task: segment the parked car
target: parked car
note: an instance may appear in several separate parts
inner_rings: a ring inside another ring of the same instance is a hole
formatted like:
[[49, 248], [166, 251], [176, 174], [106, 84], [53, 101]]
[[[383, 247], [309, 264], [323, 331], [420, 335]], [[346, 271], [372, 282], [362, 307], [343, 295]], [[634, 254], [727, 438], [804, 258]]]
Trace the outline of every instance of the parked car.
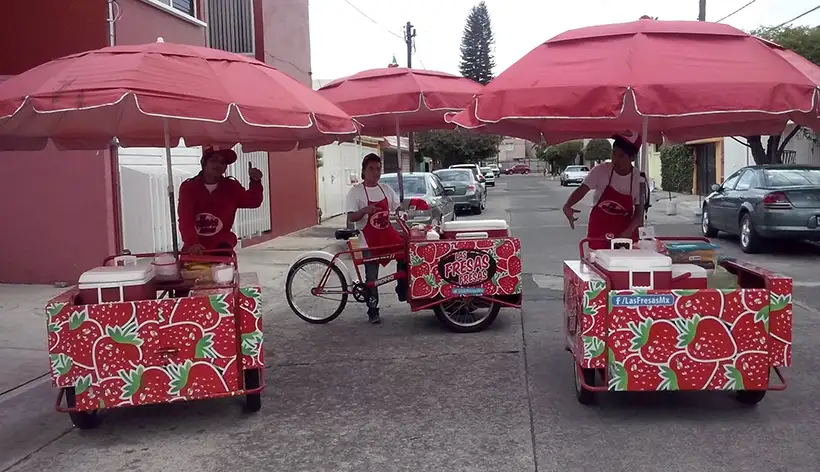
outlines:
[[[433, 225], [455, 220], [455, 203], [441, 182], [433, 173], [423, 172], [415, 172], [411, 173], [403, 173], [404, 201], [402, 207], [408, 214], [407, 224], [417, 224]], [[394, 173], [382, 175], [380, 182], [390, 186], [399, 194], [398, 176]], [[390, 217], [395, 227], [399, 228], [398, 222], [395, 221], [395, 216]]]
[[560, 182], [561, 186], [567, 186], [574, 183], [581, 184], [589, 173], [590, 169], [586, 166], [580, 165], [572, 165], [566, 167], [560, 175]]
[[481, 167], [480, 169], [482, 173], [485, 178], [485, 184], [488, 186], [495, 186], [495, 175], [493, 169], [490, 167]]
[[745, 167], [729, 176], [723, 183], [712, 187], [713, 192], [704, 200], [701, 225], [704, 236], [715, 237], [721, 231], [740, 235], [740, 245], [744, 252], [751, 253], [759, 251], [767, 239], [798, 239], [820, 241], [820, 166], [782, 165], [761, 165]]
[[529, 174], [531, 171], [530, 166], [525, 164], [518, 164], [506, 169], [505, 174], [509, 175], [514, 174]]
[[496, 178], [500, 176], [501, 172], [501, 170], [498, 165], [493, 164], [493, 165], [488, 166], [492, 169], [494, 175]]
[[452, 192], [451, 197], [454, 201], [456, 210], [469, 210], [475, 214], [481, 214], [486, 207], [486, 190], [484, 186], [478, 182], [474, 174], [470, 169], [459, 168], [437, 170], [433, 172], [440, 180], [447, 191]]
[[468, 169], [472, 171], [476, 179], [482, 186], [486, 184], [486, 179], [483, 174], [483, 173], [478, 165], [473, 163], [466, 163], [462, 164], [456, 164], [449, 167], [451, 169]]

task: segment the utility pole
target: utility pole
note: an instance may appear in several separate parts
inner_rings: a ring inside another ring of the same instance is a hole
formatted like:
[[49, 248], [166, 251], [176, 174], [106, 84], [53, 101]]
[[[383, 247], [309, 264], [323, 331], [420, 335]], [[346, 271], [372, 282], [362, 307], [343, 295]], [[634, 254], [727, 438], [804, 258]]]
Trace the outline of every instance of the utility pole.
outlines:
[[[407, 50], [407, 67], [408, 69], [412, 68], [413, 42], [416, 35], [416, 30], [409, 20], [405, 26], [405, 39]], [[409, 171], [414, 172], [416, 167], [414, 145], [414, 137], [412, 132], [408, 132], [408, 139], [409, 161]], [[397, 145], [399, 150], [398, 155], [401, 156], [400, 141]]]
[[706, 0], [699, 0], [699, 12], [698, 21], [706, 21]]

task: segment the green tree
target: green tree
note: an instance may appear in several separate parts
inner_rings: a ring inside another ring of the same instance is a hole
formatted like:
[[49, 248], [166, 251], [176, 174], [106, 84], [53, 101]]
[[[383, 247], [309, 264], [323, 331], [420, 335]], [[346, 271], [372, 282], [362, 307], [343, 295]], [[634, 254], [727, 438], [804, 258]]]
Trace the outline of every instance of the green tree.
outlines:
[[[764, 26], [750, 32], [760, 37], [774, 42], [801, 55], [815, 64], [820, 65], [820, 27], [799, 26], [795, 27], [768, 27]], [[817, 141], [816, 135], [796, 125], [787, 135], [775, 135], [769, 136], [764, 147], [762, 136], [747, 136], [746, 139], [756, 164], [782, 163], [782, 155], [786, 145], [798, 132], [802, 132], [812, 139]]]
[[596, 140], [591, 140], [583, 150], [584, 160], [587, 161], [600, 162], [611, 158], [612, 146], [608, 139], [594, 139]]
[[494, 39], [489, 12], [484, 0], [470, 10], [464, 29], [461, 44], [461, 61], [459, 67], [460, 73], [464, 76], [484, 85], [488, 84], [493, 78], [493, 71], [495, 64], [493, 52]]
[[[416, 133], [415, 143], [421, 153], [438, 161], [440, 165], [445, 166], [466, 162], [478, 163], [498, 156], [498, 147], [503, 140], [501, 136], [479, 134], [468, 130], [459, 129], [454, 131], [445, 131], [441, 130]], [[470, 10], [464, 30], [461, 46], [461, 61], [459, 67], [463, 76], [485, 85], [493, 79], [493, 69], [495, 65], [492, 49], [494, 41], [487, 5], [482, 1]]]
[[583, 141], [569, 141], [555, 145], [536, 145], [535, 149], [536, 153], [536, 158], [547, 162], [553, 171], [557, 170], [559, 171], [568, 166], [573, 164], [582, 150], [583, 145]]

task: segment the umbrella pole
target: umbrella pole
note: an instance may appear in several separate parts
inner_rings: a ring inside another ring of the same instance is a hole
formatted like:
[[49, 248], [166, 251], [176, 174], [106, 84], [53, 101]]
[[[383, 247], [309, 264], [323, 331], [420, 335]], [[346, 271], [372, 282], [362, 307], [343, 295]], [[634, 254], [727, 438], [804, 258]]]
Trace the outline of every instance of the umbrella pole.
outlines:
[[164, 125], [165, 150], [166, 160], [166, 167], [168, 179], [168, 185], [167, 189], [169, 201], [172, 231], [173, 253], [176, 258], [179, 254], [179, 244], [177, 232], [177, 219], [175, 201], [173, 180], [173, 176], [171, 156], [170, 135], [168, 119], [164, 118]]
[[[642, 126], [642, 143], [639, 170], [645, 173], [646, 177], [646, 182], [642, 178], [639, 185], [640, 191], [640, 201], [642, 204], [642, 208], [646, 208], [646, 205], [650, 202], [646, 201], [648, 181], [649, 176], [647, 172], [648, 170], [648, 117], [644, 116]], [[641, 226], [645, 225], [646, 210], [641, 213]]]
[[399, 193], [400, 201], [403, 205], [404, 199], [403, 174], [402, 167], [401, 147], [400, 134], [400, 125], [398, 117], [396, 119], [396, 127], [397, 149], [397, 156], [398, 170], [397, 177], [399, 188]]

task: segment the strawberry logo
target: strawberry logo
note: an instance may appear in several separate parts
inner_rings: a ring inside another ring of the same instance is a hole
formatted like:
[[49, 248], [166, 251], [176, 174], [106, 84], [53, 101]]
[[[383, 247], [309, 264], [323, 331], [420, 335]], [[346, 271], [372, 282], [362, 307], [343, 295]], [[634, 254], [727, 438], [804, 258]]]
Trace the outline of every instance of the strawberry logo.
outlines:
[[671, 357], [667, 366], [661, 366], [661, 372], [662, 382], [658, 389], [665, 390], [702, 390], [707, 388], [718, 371], [719, 362], [712, 362], [704, 363], [695, 361], [683, 351], [679, 351]]
[[141, 348], [143, 341], [139, 338], [137, 325], [135, 320], [124, 327], [115, 326], [106, 328], [106, 336], [99, 338], [93, 346], [93, 352], [94, 364], [98, 373], [101, 378], [116, 376], [120, 370], [131, 370], [144, 358]]
[[507, 267], [506, 269], [510, 276], [517, 276], [521, 274], [522, 270], [522, 265], [521, 260], [518, 256], [514, 255], [506, 259], [506, 263]]
[[228, 294], [217, 295], [188, 297], [181, 298], [178, 306], [171, 316], [170, 323], [180, 323], [187, 322], [195, 324], [205, 330], [213, 329], [220, 322], [220, 317], [232, 315], [231, 310], [231, 304], [228, 303]]
[[721, 292], [717, 290], [702, 290], [698, 291], [692, 290], [679, 290], [672, 293], [678, 297], [675, 303], [675, 310], [680, 318], [691, 318], [696, 315], [705, 316], [720, 316], [723, 309], [723, 296]]
[[436, 261], [436, 243], [426, 243], [411, 246], [415, 249], [415, 255], [423, 260], [424, 262], [432, 264]]
[[431, 275], [428, 274], [414, 279], [412, 283], [410, 291], [410, 299], [426, 299], [431, 298], [434, 294], [434, 287], [436, 287], [435, 278]]
[[724, 367], [726, 376], [728, 380], [726, 384], [726, 389], [731, 390], [764, 390], [768, 388], [770, 367], [768, 353], [763, 351], [751, 351], [742, 354], [736, 358], [733, 365], [727, 365]]
[[634, 337], [634, 333], [629, 330], [618, 330], [610, 332], [608, 340], [610, 348], [610, 354], [614, 356], [614, 360], [621, 363], [627, 357], [633, 354], [630, 350], [632, 345], [632, 341]]
[[661, 376], [661, 367], [649, 364], [642, 360], [638, 354], [634, 354], [628, 357], [622, 362], [615, 361], [616, 356], [610, 349], [609, 353], [610, 367], [609, 365], [610, 375], [608, 386], [609, 390], [622, 391], [655, 391], [659, 389], [663, 380]]
[[171, 377], [169, 393], [173, 396], [188, 398], [201, 398], [227, 392], [228, 388], [224, 380], [220, 374], [212, 364], [208, 362], [197, 362], [195, 363], [187, 359], [183, 365], [171, 365], [167, 367]]
[[498, 259], [508, 259], [515, 254], [516, 254], [516, 250], [513, 243], [511, 239], [505, 239], [496, 241], [496, 245], [495, 254]]
[[368, 223], [374, 228], [378, 230], [385, 230], [390, 226], [389, 211], [379, 211], [374, 213], [368, 217]]
[[195, 230], [199, 236], [212, 236], [218, 234], [223, 228], [223, 223], [221, 219], [210, 213], [205, 212], [195, 215], [194, 222]]
[[673, 355], [678, 352], [677, 341], [679, 334], [678, 330], [672, 322], [665, 320], [653, 321], [652, 319], [648, 319], [639, 324], [632, 322], [627, 325], [634, 336], [631, 343], [630, 351], [638, 352], [642, 359], [649, 364], [654, 364], [663, 365], [668, 363]]
[[598, 208], [607, 214], [615, 216], [625, 216], [631, 214], [631, 211], [628, 211], [624, 206], [617, 202], [612, 200], [605, 200], [598, 203]]
[[718, 318], [709, 316], [705, 317], [696, 315], [691, 319], [679, 319], [674, 321], [680, 332], [677, 345], [679, 349], [685, 348], [687, 353], [695, 360], [702, 362], [718, 361], [733, 358], [737, 351], [734, 339], [724, 323]]
[[736, 343], [738, 352], [755, 351], [765, 351], [768, 338], [767, 328], [768, 318], [768, 310], [766, 309], [758, 313], [749, 312], [742, 315], [736, 320], [731, 329], [731, 333]]
[[171, 378], [164, 368], [151, 366], [147, 368], [143, 366], [139, 366], [134, 369], [129, 371], [124, 370], [119, 373], [120, 377], [123, 381], [120, 398], [133, 405], [138, 405], [167, 402], [170, 398], [169, 391], [169, 383]]

